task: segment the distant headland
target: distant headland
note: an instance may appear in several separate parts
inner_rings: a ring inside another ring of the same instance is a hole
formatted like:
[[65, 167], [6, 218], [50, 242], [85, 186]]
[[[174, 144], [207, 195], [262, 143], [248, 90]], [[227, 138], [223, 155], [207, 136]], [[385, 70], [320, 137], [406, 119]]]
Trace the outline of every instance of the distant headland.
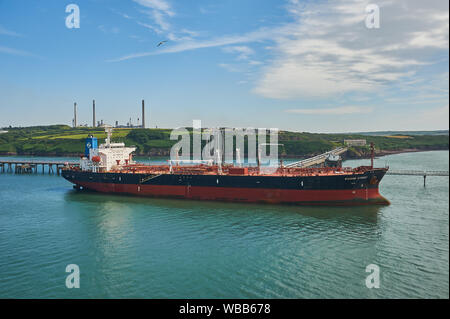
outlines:
[[[280, 145], [279, 152], [283, 157], [307, 157], [319, 154], [344, 145], [346, 140], [364, 140], [366, 145], [350, 145], [348, 150], [344, 157], [349, 158], [368, 158], [370, 154], [369, 145], [372, 141], [375, 145], [377, 156], [406, 152], [438, 150], [449, 150], [449, 130], [440, 131], [394, 131], [335, 134], [329, 133], [316, 133], [280, 131], [278, 137]], [[84, 140], [90, 133], [101, 139], [107, 137], [102, 127], [79, 127], [75, 128], [65, 125], [50, 125], [48, 126], [16, 127], [0, 128], [0, 155], [64, 156], [78, 156], [84, 152]], [[171, 129], [155, 128], [119, 128], [114, 131], [113, 140], [136, 146], [136, 156], [169, 156], [171, 147], [178, 141], [170, 140]]]

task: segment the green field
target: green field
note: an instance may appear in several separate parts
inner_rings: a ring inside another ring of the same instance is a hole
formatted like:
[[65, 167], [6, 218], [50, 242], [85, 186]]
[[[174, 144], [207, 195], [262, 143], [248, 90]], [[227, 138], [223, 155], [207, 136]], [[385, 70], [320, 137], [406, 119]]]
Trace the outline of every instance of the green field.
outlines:
[[[378, 153], [388, 151], [400, 151], [408, 149], [423, 150], [448, 150], [449, 144], [449, 138], [448, 134], [437, 135], [433, 134], [420, 135], [394, 134], [390, 132], [387, 136], [375, 135], [351, 134], [324, 134], [299, 132], [279, 131], [279, 143], [284, 145], [279, 147], [279, 151], [283, 156], [296, 157], [310, 156], [324, 152], [343, 145], [343, 139], [366, 139], [368, 143], [374, 142]], [[104, 130], [100, 128], [89, 128], [85, 127], [75, 128], [63, 125], [53, 125], [51, 126], [41, 126], [18, 128], [5, 128], [9, 132], [0, 134], [0, 154], [19, 155], [63, 156], [68, 155], [78, 155], [84, 152], [84, 139], [90, 134], [96, 136], [101, 144], [106, 137]], [[135, 146], [137, 155], [168, 155], [171, 147], [178, 141], [170, 140], [171, 129], [138, 129], [126, 128], [124, 129], [114, 129], [113, 134], [113, 141], [120, 142]], [[369, 153], [368, 147], [352, 147], [347, 154], [351, 157], [366, 157]]]

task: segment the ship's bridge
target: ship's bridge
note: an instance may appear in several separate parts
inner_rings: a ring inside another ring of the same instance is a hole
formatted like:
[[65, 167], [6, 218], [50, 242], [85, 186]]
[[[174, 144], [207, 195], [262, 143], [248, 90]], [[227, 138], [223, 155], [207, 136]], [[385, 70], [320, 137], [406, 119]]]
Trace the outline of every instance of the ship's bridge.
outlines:
[[132, 157], [132, 153], [137, 149], [134, 147], [125, 147], [125, 143], [111, 143], [112, 127], [104, 127], [108, 137], [105, 139], [105, 143], [97, 147], [97, 139], [91, 136], [86, 141], [86, 149], [85, 156], [80, 161], [80, 166], [82, 170], [95, 172], [102, 171], [110, 171], [111, 169], [121, 167], [119, 166], [134, 164]]

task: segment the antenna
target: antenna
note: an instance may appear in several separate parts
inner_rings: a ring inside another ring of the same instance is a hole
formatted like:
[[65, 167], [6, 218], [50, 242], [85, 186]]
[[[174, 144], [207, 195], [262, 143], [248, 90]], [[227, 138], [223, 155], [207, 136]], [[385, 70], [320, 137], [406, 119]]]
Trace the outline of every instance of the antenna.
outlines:
[[107, 148], [108, 147], [110, 147], [111, 139], [112, 132], [113, 130], [112, 126], [106, 125], [104, 125], [105, 131], [107, 135], [107, 138], [105, 140]]
[[218, 173], [221, 174], [222, 172], [222, 161], [221, 152], [218, 148], [216, 151], [217, 159], [218, 169]]

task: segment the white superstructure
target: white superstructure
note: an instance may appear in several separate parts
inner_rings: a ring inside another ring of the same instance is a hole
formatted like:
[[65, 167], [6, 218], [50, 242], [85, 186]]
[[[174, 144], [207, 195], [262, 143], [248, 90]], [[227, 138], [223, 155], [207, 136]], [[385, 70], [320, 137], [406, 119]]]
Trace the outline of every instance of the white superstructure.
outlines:
[[134, 147], [125, 147], [124, 143], [111, 143], [112, 127], [105, 126], [105, 132], [108, 134], [104, 144], [101, 144], [98, 148], [94, 145], [90, 145], [87, 142], [87, 147], [89, 150], [89, 157], [83, 156], [80, 161], [80, 166], [83, 171], [91, 171], [95, 172], [104, 171], [109, 171], [114, 168], [115, 169], [120, 168], [120, 166], [136, 163], [132, 159], [132, 153], [137, 149]]

